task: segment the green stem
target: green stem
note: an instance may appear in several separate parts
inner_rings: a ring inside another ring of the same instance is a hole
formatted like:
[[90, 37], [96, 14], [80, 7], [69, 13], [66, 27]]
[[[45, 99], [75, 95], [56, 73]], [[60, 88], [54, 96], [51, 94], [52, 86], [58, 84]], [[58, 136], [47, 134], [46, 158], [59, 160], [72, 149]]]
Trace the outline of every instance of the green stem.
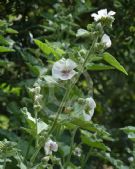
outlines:
[[65, 166], [65, 169], [70, 161], [72, 154], [74, 142], [74, 140], [78, 127], [76, 127], [73, 132], [72, 135], [70, 147], [70, 152], [68, 156], [67, 160], [64, 166]]
[[[46, 141], [50, 135], [54, 130], [58, 120], [59, 116], [61, 113], [63, 108], [66, 104], [66, 101], [71, 91], [76, 83], [79, 79], [81, 75], [85, 69], [85, 65], [87, 62], [89, 58], [89, 56], [94, 52], [92, 52], [94, 48], [95, 43], [97, 40], [97, 39], [96, 37], [94, 41], [93, 39], [93, 42], [91, 46], [89, 51], [88, 52], [82, 65], [79, 73], [78, 74], [77, 78], [71, 83], [66, 91], [66, 92], [64, 96], [60, 105], [56, 114], [56, 116], [53, 123], [51, 128], [47, 134], [45, 141], [46, 143]], [[42, 147], [44, 145], [41, 145], [33, 155], [30, 161], [33, 163], [34, 162], [36, 157], [38, 153]]]
[[35, 148], [39, 147], [38, 146], [38, 124], [37, 111], [35, 109], [35, 115], [36, 127], [36, 135]]
[[82, 164], [82, 168], [84, 168], [90, 156], [91, 152], [91, 147], [85, 158]]
[[5, 169], [6, 167], [6, 157], [4, 157], [4, 161], [3, 168], [1, 169]]

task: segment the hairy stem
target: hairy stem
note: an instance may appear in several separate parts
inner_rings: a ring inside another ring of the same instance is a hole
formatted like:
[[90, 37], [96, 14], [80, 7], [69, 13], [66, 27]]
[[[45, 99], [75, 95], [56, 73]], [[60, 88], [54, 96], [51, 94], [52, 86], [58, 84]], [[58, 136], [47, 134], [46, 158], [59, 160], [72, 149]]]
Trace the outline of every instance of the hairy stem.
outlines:
[[67, 160], [64, 166], [65, 166], [65, 169], [70, 161], [73, 149], [74, 141], [74, 140], [78, 127], [76, 127], [73, 132], [72, 135], [70, 147], [70, 152], [68, 156]]
[[37, 149], [38, 143], [38, 124], [37, 111], [35, 109], [35, 115], [36, 127], [36, 139], [35, 146]]
[[[93, 40], [92, 44], [88, 52], [82, 65], [78, 74], [77, 78], [72, 82], [70, 84], [67, 90], [66, 91], [61, 103], [57, 111], [56, 116], [53, 122], [52, 126], [48, 132], [44, 141], [45, 143], [46, 141], [54, 130], [57, 124], [57, 123], [59, 116], [62, 112], [63, 107], [66, 105], [66, 100], [67, 102], [68, 96], [69, 96], [71, 91], [79, 79], [81, 75], [85, 69], [85, 66], [88, 60], [90, 55], [94, 53], [94, 46], [97, 40], [97, 38], [94, 39], [96, 40]], [[40, 145], [40, 146], [37, 150], [33, 155], [31, 158], [31, 160], [30, 160], [32, 164], [35, 160], [35, 159], [43, 145]]]

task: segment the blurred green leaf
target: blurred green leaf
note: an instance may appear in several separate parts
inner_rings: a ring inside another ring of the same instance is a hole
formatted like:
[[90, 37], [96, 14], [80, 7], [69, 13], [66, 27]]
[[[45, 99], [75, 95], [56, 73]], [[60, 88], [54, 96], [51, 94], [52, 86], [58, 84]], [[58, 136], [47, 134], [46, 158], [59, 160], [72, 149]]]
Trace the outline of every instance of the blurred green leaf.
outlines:
[[7, 28], [5, 31], [7, 32], [5, 33], [16, 34], [19, 32], [17, 31], [16, 30], [11, 28]]
[[105, 145], [104, 143], [100, 142], [95, 139], [90, 138], [87, 136], [82, 134], [81, 137], [82, 142], [87, 145], [91, 147], [97, 148], [105, 151], [110, 151], [110, 148]]
[[53, 54], [56, 58], [57, 59], [61, 58], [59, 57], [61, 56], [66, 53], [61, 49], [59, 48], [55, 48], [48, 43], [44, 43], [39, 40], [37, 40], [35, 39], [34, 41], [36, 45], [40, 48], [43, 53], [48, 56], [51, 54]]
[[7, 47], [1, 46], [0, 47], [0, 53], [5, 52], [14, 52], [15, 50]]

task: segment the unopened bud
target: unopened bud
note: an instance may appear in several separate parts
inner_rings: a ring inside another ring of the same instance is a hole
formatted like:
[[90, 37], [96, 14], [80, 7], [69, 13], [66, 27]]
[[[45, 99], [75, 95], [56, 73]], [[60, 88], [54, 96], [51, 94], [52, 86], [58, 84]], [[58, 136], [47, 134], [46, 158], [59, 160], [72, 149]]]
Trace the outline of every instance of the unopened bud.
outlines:
[[78, 103], [83, 104], [85, 103], [85, 99], [81, 98], [79, 98], [78, 101]]
[[42, 158], [42, 161], [47, 162], [49, 161], [50, 157], [51, 156], [46, 156]]

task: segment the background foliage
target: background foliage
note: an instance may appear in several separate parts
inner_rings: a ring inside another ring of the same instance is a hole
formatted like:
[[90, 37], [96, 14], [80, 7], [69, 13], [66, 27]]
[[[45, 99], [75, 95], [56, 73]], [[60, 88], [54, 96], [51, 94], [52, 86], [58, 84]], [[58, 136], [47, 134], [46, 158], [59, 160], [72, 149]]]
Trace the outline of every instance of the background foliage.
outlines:
[[[94, 0], [64, 0], [63, 2], [54, 0], [33, 0], [29, 1], [25, 0], [20, 0], [16, 1], [12, 0], [4, 0], [0, 2], [0, 128], [0, 139], [2, 140], [6, 138], [11, 141], [20, 143], [19, 147], [25, 155], [29, 138], [21, 128], [25, 123], [24, 117], [20, 110], [23, 107], [28, 107], [32, 111], [32, 101], [29, 96], [27, 87], [31, 87], [37, 77], [45, 73], [49, 60], [46, 54], [41, 51], [34, 43], [33, 38], [52, 43], [56, 47], [62, 47], [66, 50], [70, 50], [71, 46], [76, 48], [77, 44], [83, 43], [81, 39], [76, 39], [76, 32], [81, 27], [86, 28], [88, 23], [92, 22], [91, 13], [100, 9], [105, 8], [116, 11], [116, 19], [111, 32], [113, 44], [109, 52], [115, 56], [126, 69], [128, 73], [128, 76], [114, 70], [104, 71], [89, 71], [89, 76], [93, 79], [94, 94], [97, 104], [96, 112], [93, 121], [106, 127], [111, 136], [114, 140], [113, 142], [107, 141], [105, 142], [111, 149], [112, 160], [117, 159], [123, 161], [125, 166], [129, 166], [133, 168], [131, 157], [135, 156], [134, 144], [135, 138], [134, 134], [135, 130], [131, 129], [124, 129], [125, 133], [119, 128], [123, 128], [127, 126], [134, 126], [135, 122], [135, 108], [134, 104], [135, 98], [135, 78], [134, 71], [135, 39], [135, 16], [134, 14], [135, 4], [133, 0], [116, 0], [112, 1]], [[104, 161], [100, 156], [104, 155], [90, 158], [87, 166], [91, 165], [92, 169], [105, 167], [104, 164], [116, 166], [114, 162], [108, 162], [107, 157]], [[89, 86], [86, 85], [87, 78], [83, 75], [78, 86], [86, 94], [89, 90]], [[51, 103], [51, 99], [49, 96], [50, 92], [45, 87], [43, 91], [48, 97], [42, 102], [47, 102], [47, 106], [52, 107]], [[14, 168], [16, 162], [14, 159], [12, 165], [9, 161], [7, 168]], [[40, 116], [45, 120], [46, 118], [44, 110]], [[133, 137], [131, 140], [128, 139], [127, 134]], [[52, 54], [50, 61], [55, 59]], [[67, 137], [69, 133], [65, 133], [65, 137]], [[61, 42], [59, 43], [54, 43], [54, 41]], [[57, 51], [55, 54], [57, 58]]]

